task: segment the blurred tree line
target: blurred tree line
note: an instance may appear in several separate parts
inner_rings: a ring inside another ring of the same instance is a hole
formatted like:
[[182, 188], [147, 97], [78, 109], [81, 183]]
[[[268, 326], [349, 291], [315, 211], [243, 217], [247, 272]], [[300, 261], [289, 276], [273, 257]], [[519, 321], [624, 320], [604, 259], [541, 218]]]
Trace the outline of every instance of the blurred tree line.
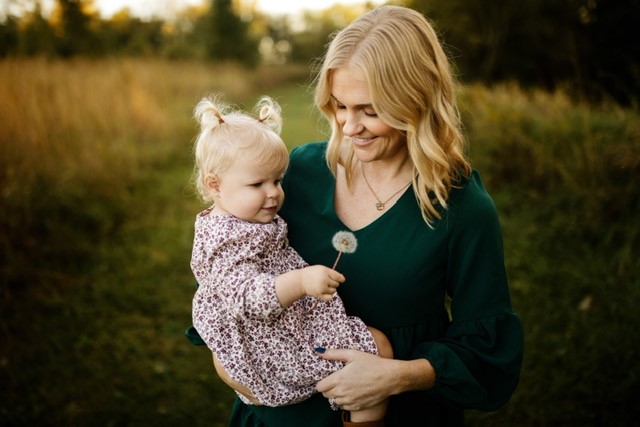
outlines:
[[533, 85], [550, 90], [560, 87], [587, 100], [599, 100], [610, 97], [623, 105], [639, 107], [640, 96], [640, 0], [432, 0], [413, 0], [413, 7], [422, 12], [434, 22], [446, 41], [464, 80], [476, 80], [490, 83], [499, 81], [512, 80], [524, 85]]
[[[525, 86], [534, 86], [552, 90], [559, 87], [582, 99], [593, 101], [612, 99], [625, 106], [637, 107], [640, 103], [640, 11], [640, 0], [494, 0], [490, 2], [479, 0], [414, 0], [401, 2], [422, 12], [431, 19], [447, 44], [462, 80], [487, 82], [515, 81]], [[357, 9], [337, 5], [321, 12], [307, 12], [299, 17], [265, 15], [254, 9], [251, 2], [228, 0], [203, 0], [203, 5], [187, 7], [168, 18], [139, 18], [125, 8], [106, 20], [97, 13], [93, 0], [57, 0], [51, 16], [44, 16], [40, 0], [7, 0], [5, 18], [0, 24], [0, 56], [46, 56], [53, 57], [125, 55], [221, 60], [234, 60], [252, 68], [260, 63], [308, 62], [321, 55], [329, 35], [372, 6], [363, 0], [363, 8]], [[19, 3], [24, 13], [14, 17], [10, 12], [12, 3]]]

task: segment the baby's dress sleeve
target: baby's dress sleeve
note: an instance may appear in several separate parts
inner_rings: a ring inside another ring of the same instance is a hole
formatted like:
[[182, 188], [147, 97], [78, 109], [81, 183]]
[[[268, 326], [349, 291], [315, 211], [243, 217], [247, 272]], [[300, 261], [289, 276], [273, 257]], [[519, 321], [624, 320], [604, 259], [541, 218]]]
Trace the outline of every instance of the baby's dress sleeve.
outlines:
[[[200, 286], [196, 294], [223, 306], [225, 311], [234, 318], [264, 318], [280, 315], [283, 309], [276, 296], [274, 284], [275, 276], [259, 266], [266, 237], [262, 227], [235, 219], [214, 217], [215, 221], [210, 218], [202, 218], [197, 221], [191, 265], [194, 274]], [[196, 324], [196, 330], [200, 330]]]

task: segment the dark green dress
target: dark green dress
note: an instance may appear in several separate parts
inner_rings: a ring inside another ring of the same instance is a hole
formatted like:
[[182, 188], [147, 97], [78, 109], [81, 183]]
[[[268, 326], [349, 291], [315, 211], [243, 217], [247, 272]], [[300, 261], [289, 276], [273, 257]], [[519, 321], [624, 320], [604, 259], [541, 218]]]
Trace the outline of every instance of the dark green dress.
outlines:
[[[365, 323], [381, 330], [391, 341], [396, 359], [427, 358], [436, 370], [436, 386], [428, 391], [407, 393], [391, 397], [386, 426], [458, 426], [464, 424], [464, 409], [496, 410], [508, 400], [515, 388], [519, 377], [523, 348], [522, 324], [512, 309], [504, 264], [502, 238], [496, 209], [478, 174], [474, 172], [470, 179], [451, 192], [448, 209], [432, 230], [424, 221], [411, 188], [377, 220], [354, 233], [359, 241], [354, 254], [343, 254], [337, 268], [348, 279], [338, 289], [349, 314], [361, 317]], [[284, 181], [285, 204], [280, 213], [288, 223], [290, 244], [311, 264], [333, 265], [337, 253], [330, 242], [334, 234], [347, 228], [334, 213], [335, 180], [325, 162], [326, 143], [312, 143], [297, 148], [292, 152], [290, 166]], [[248, 406], [236, 399], [230, 422], [231, 426], [318, 427], [341, 426], [339, 414], [331, 410], [321, 393], [301, 403], [277, 408]], [[445, 307], [445, 292], [451, 297], [451, 322]]]

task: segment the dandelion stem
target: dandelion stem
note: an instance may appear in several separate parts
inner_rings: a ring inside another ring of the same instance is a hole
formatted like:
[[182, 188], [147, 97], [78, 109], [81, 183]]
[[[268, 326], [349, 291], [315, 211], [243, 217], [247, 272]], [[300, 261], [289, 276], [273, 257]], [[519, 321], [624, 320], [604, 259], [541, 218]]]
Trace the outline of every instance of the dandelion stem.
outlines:
[[338, 263], [343, 252], [341, 251], [339, 251], [336, 259], [333, 265], [332, 269], [336, 270], [335, 269]]
[[[332, 241], [333, 247], [339, 252], [334, 262], [332, 269], [335, 270], [341, 257], [342, 253], [354, 253], [357, 247], [357, 240], [354, 234], [350, 232], [346, 231], [339, 231], [333, 236]], [[308, 313], [312, 311], [322, 300], [318, 299], [312, 305], [307, 312]]]

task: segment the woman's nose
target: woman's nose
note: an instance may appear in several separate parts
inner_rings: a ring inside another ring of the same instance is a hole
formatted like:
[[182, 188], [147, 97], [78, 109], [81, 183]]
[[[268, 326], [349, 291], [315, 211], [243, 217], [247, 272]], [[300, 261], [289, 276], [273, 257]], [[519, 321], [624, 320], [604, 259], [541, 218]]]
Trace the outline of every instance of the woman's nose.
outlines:
[[358, 114], [348, 112], [345, 116], [345, 121], [343, 125], [343, 133], [347, 136], [353, 136], [359, 134], [363, 129], [363, 127], [359, 120]]

